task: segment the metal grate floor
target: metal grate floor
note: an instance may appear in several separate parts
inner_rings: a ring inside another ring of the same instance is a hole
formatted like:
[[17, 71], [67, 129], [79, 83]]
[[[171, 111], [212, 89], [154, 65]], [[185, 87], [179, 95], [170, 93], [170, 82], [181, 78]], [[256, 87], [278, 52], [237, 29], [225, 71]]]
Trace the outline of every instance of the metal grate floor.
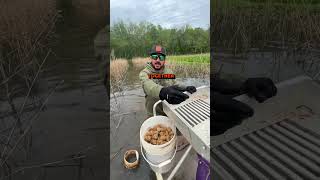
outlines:
[[226, 180], [246, 180], [250, 179], [259, 180], [267, 179], [270, 180], [297, 179], [320, 180], [320, 135], [317, 134], [288, 119], [284, 120], [240, 137], [211, 149], [211, 161], [213, 168], [213, 177], [219, 177]]
[[192, 101], [189, 103], [179, 107], [175, 109], [175, 113], [176, 112], [182, 117], [183, 117], [186, 122], [192, 127], [193, 127], [205, 121], [206, 120], [210, 119], [210, 105], [204, 101], [200, 99], [196, 99], [198, 100]]

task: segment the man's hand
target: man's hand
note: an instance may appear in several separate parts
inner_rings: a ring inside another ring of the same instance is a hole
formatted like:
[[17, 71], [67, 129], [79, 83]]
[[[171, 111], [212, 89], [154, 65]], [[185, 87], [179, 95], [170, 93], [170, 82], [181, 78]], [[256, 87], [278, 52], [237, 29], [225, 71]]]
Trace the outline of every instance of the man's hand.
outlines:
[[184, 91], [179, 89], [178, 90], [177, 86], [168, 86], [170, 87], [166, 87], [162, 88], [159, 94], [159, 98], [162, 100], [166, 100], [168, 103], [173, 104], [178, 104], [186, 100], [186, 99], [190, 97], [182, 92]]
[[277, 94], [277, 89], [272, 80], [268, 78], [248, 78], [243, 85], [246, 93], [251, 97], [253, 97], [260, 103], [261, 103]]
[[188, 86], [186, 87], [186, 91], [187, 91], [192, 94], [193, 93], [197, 91], [196, 87], [192, 86]]
[[176, 85], [172, 86], [172, 87], [177, 90], [182, 92], [186, 91], [192, 94], [193, 93], [197, 91], [196, 87], [192, 86], [188, 86], [184, 88], [182, 87], [177, 86], [179, 85]]
[[211, 121], [210, 126], [210, 136], [214, 136], [219, 135], [223, 133], [229, 129], [241, 123], [243, 119], [250, 117], [254, 114], [254, 110], [249, 106], [248, 105], [241, 102], [233, 99], [229, 96], [213, 93], [213, 103], [211, 111], [213, 112], [213, 121]]

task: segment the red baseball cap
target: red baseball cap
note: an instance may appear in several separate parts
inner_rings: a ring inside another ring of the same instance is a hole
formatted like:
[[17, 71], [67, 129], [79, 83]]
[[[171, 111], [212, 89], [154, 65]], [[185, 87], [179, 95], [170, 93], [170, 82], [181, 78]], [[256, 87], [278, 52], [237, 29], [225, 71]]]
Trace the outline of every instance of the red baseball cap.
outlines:
[[163, 46], [158, 45], [154, 45], [151, 50], [149, 54], [151, 55], [154, 54], [161, 54], [166, 55], [166, 51], [165, 48], [161, 47]]

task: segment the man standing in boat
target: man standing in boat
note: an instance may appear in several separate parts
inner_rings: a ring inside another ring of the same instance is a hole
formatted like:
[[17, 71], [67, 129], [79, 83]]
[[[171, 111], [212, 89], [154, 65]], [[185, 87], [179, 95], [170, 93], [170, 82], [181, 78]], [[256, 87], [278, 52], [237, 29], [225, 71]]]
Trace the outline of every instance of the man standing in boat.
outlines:
[[[149, 116], [153, 116], [153, 105], [159, 100], [165, 100], [171, 104], [178, 104], [190, 97], [186, 94], [182, 92], [186, 91], [192, 93], [196, 92], [196, 88], [193, 86], [186, 86], [179, 84], [175, 81], [175, 76], [172, 70], [165, 66], [166, 58], [166, 51], [163, 47], [159, 45], [154, 45], [149, 53], [150, 57], [150, 62], [148, 62], [145, 68], [140, 72], [139, 77], [143, 89], [145, 94], [145, 101], [146, 99], [145, 105], [148, 115]], [[165, 115], [162, 109], [162, 104], [158, 105], [156, 110], [158, 115]]]

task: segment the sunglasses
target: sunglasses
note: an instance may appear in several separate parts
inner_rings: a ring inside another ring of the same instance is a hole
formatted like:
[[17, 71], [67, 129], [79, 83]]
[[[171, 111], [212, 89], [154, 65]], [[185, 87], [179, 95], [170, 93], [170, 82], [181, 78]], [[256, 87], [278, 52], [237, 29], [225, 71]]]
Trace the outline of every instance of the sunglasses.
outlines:
[[165, 57], [166, 59], [165, 55], [159, 54], [160, 55], [154, 54], [150, 56], [152, 57], [151, 58], [154, 60], [157, 60], [159, 58], [160, 61], [165, 61]]

